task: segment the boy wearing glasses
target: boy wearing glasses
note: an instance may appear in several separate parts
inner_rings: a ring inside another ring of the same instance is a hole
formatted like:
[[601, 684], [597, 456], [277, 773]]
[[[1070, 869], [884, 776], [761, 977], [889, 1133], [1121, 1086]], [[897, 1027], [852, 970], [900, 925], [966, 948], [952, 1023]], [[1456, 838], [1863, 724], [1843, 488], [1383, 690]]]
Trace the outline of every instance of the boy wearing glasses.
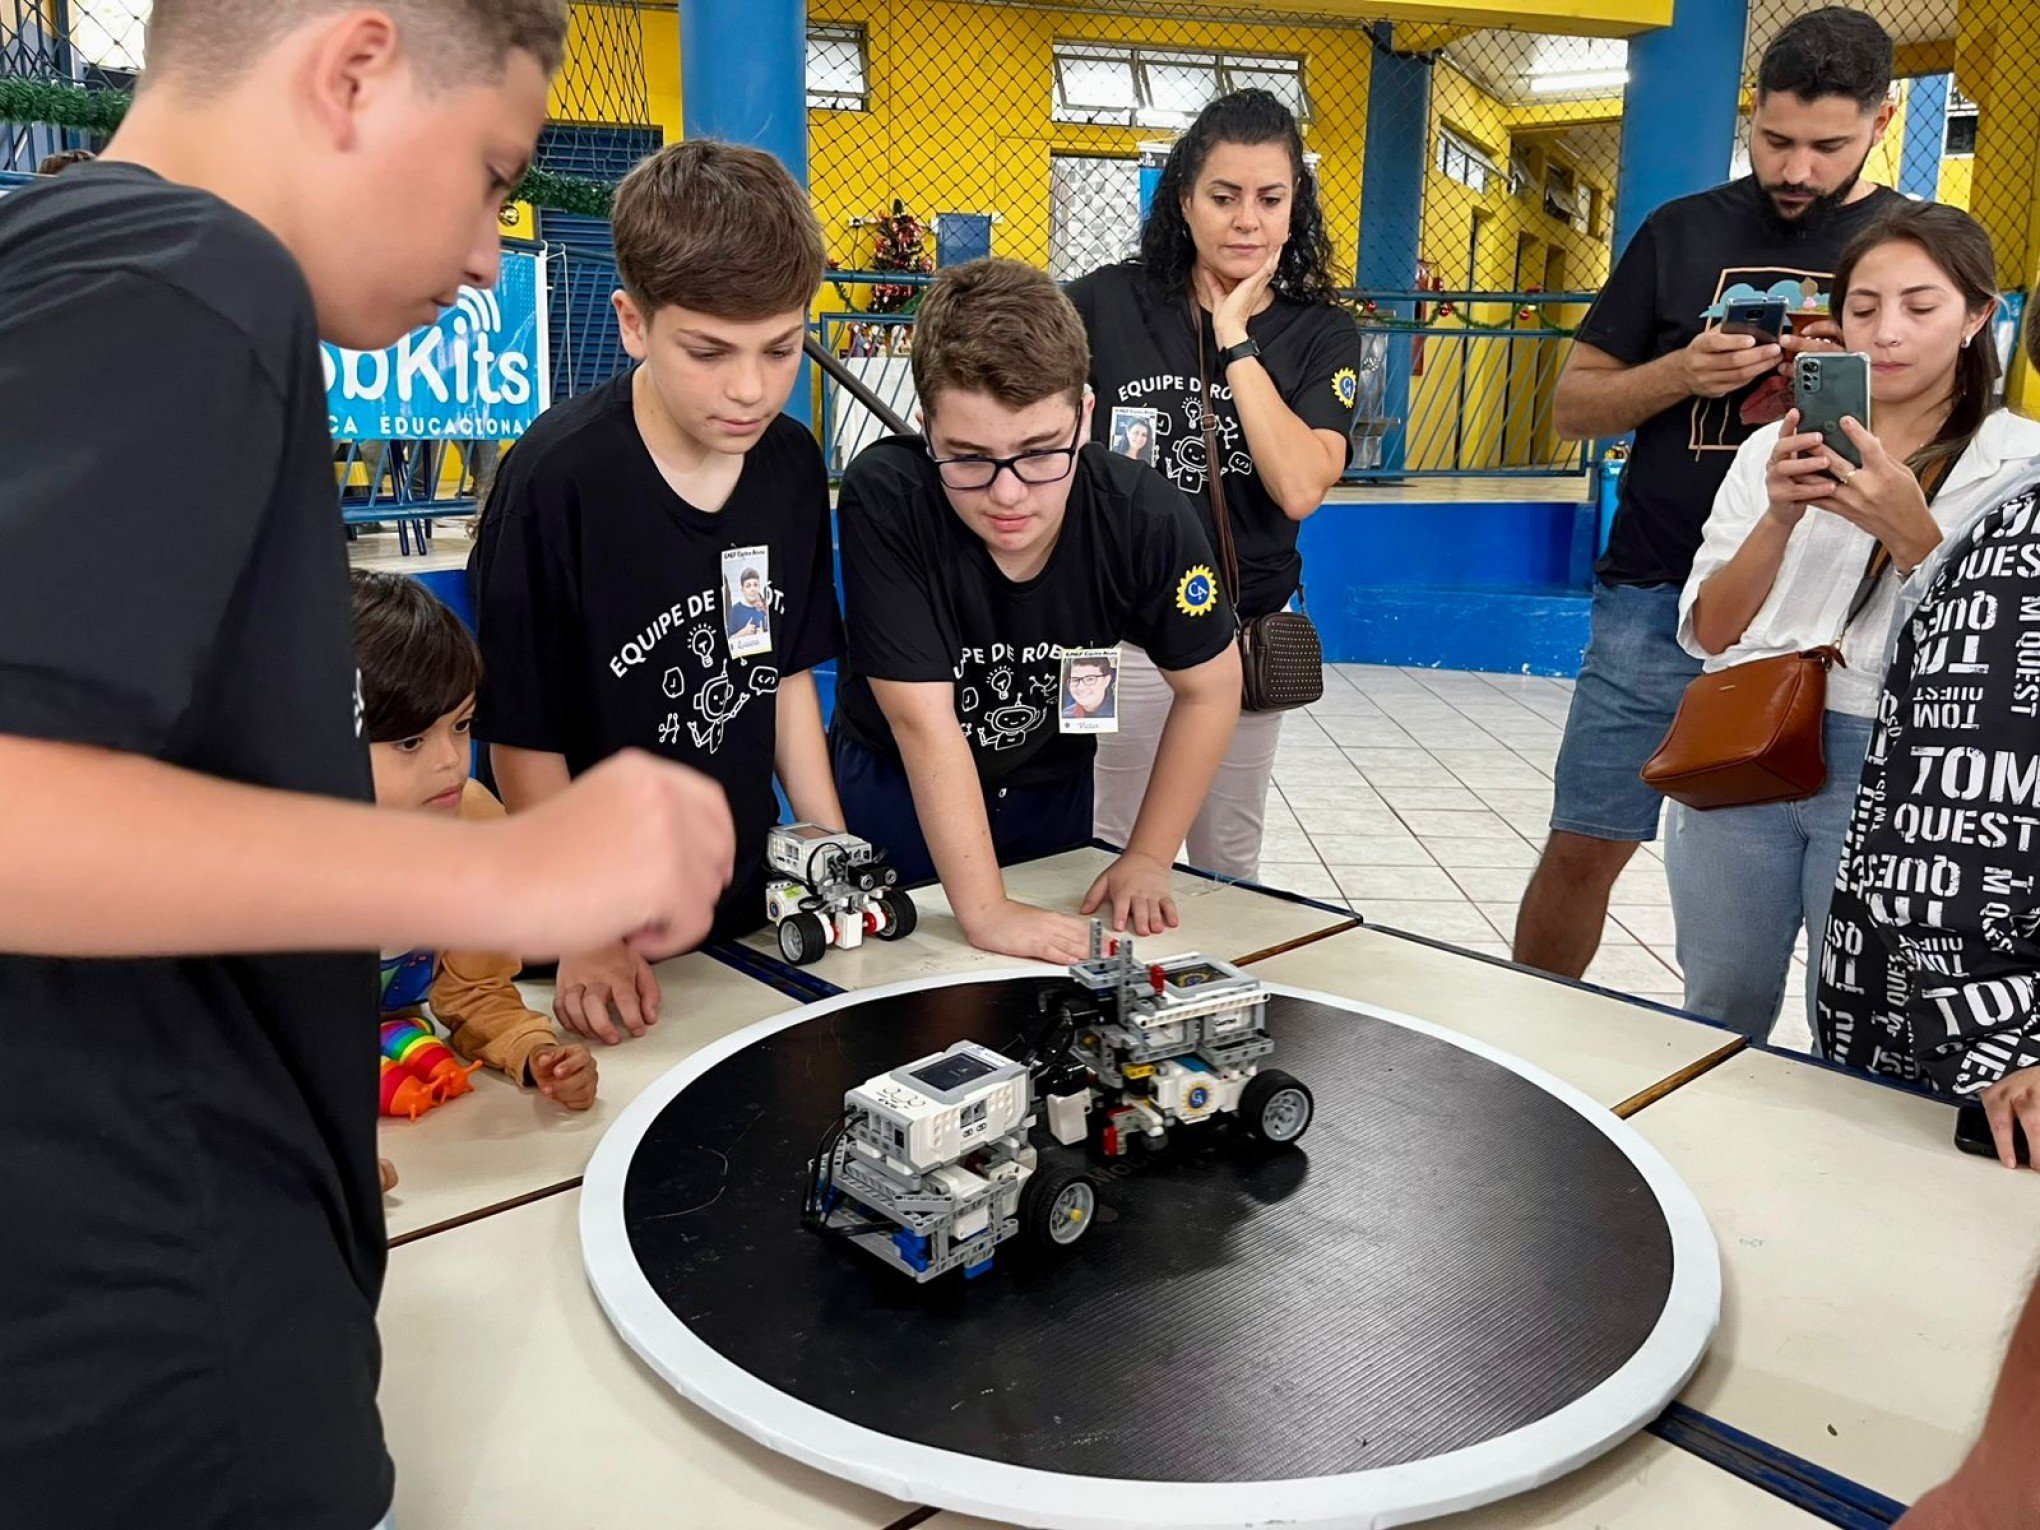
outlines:
[[844, 479], [838, 512], [851, 640], [832, 743], [836, 774], [850, 831], [885, 847], [907, 882], [938, 875], [968, 939], [982, 950], [1061, 963], [1087, 953], [1085, 921], [1008, 899], [999, 866], [1089, 842], [1094, 730], [1071, 726], [1062, 709], [1064, 653], [1136, 643], [1154, 655], [1174, 694], [1154, 773], [1125, 853], [1091, 886], [1082, 908], [1146, 936], [1176, 924], [1169, 867], [1208, 790], [1237, 722], [1241, 680], [1232, 617], [1194, 511], [1180, 494], [1143, 465], [1090, 444], [1089, 348], [1079, 315], [1050, 277], [1016, 262], [989, 260], [953, 268], [934, 283], [917, 314], [912, 358], [925, 435], [881, 440], [856, 457]]

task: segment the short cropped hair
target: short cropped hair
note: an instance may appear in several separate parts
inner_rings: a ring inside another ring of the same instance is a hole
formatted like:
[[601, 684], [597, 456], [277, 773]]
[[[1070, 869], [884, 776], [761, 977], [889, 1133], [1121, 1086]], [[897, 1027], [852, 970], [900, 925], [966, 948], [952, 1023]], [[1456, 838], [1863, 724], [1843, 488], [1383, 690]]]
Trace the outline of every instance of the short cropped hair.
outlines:
[[1887, 99], [1893, 75], [1894, 47], [1890, 35], [1878, 21], [1864, 11], [1845, 6], [1831, 6], [1796, 17], [1779, 31], [1765, 50], [1758, 71], [1758, 96], [1787, 92], [1809, 102], [1836, 95], [1851, 98], [1866, 112], [1873, 111]]
[[39, 162], [36, 172], [39, 176], [54, 176], [77, 165], [92, 162], [96, 157], [93, 150], [78, 148], [59, 151], [46, 156]]
[[1081, 317], [1058, 284], [1040, 269], [1008, 259], [982, 259], [948, 269], [935, 280], [915, 315], [911, 353], [913, 375], [921, 406], [931, 409], [945, 389], [981, 393], [1017, 410], [1059, 394], [1080, 408], [1090, 368], [1090, 348]]
[[[564, 60], [567, 34], [567, 0], [373, 0], [396, 22], [405, 46], [416, 61], [422, 79], [433, 86], [501, 80], [510, 53], [524, 50], [550, 75]], [[146, 35], [146, 82], [161, 76], [213, 87], [237, 80], [268, 48], [312, 16], [351, 8], [361, 0], [155, 0]]]
[[366, 736], [371, 743], [390, 743], [421, 736], [443, 717], [459, 709], [478, 690], [482, 669], [480, 650], [458, 617], [412, 576], [355, 570], [351, 573], [356, 661], [359, 669]]
[[806, 191], [777, 159], [764, 151], [709, 138], [669, 145], [638, 164], [619, 186], [611, 211], [617, 264], [623, 287], [645, 316], [672, 305], [721, 319], [745, 322], [808, 309], [820, 287], [825, 261], [822, 234]]

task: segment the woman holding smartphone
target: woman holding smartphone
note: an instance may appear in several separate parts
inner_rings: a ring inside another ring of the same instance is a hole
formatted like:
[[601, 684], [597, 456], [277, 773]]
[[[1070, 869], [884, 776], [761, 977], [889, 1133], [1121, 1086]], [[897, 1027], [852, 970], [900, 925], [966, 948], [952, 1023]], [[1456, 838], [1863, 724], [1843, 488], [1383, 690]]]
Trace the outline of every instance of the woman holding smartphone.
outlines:
[[[1196, 505], [1214, 554], [1212, 570], [1226, 578], [1212, 499], [1212, 473], [1219, 474], [1238, 562], [1239, 588], [1231, 591], [1241, 625], [1284, 608], [1302, 587], [1299, 524], [1315, 512], [1347, 466], [1362, 354], [1356, 320], [1334, 302], [1330, 246], [1296, 118], [1271, 92], [1249, 88], [1210, 102], [1172, 148], [1162, 173], [1136, 259], [1079, 278], [1068, 290], [1091, 340], [1095, 437], [1104, 442], [1136, 427], [1152, 431], [1146, 458]], [[1245, 879], [1258, 873], [1265, 814], [1282, 713], [1242, 713], [1231, 747], [1188, 838], [1189, 859], [1202, 869]], [[1127, 646], [1119, 676], [1120, 731], [1101, 737], [1095, 767], [1094, 826], [1101, 839], [1124, 845], [1132, 831], [1169, 713], [1170, 690], [1146, 654]]]
[[1843, 662], [1828, 675], [1824, 734], [1827, 780], [1819, 794], [1799, 801], [1700, 811], [1672, 804], [1666, 854], [1687, 1008], [1763, 1041], [1779, 1011], [1799, 930], [1823, 931], [1876, 708], [1900, 581], [1923, 561], [2006, 463], [2040, 454], [2040, 425], [1992, 405], [1999, 367], [1987, 330], [1998, 301], [1993, 250], [1986, 231], [1966, 214], [1938, 203], [1911, 203], [1860, 232], [1841, 256], [1832, 285], [1833, 307], [1847, 355], [1823, 355], [1824, 387], [1841, 386], [1866, 355], [1873, 430], [1851, 416], [1840, 423], [1861, 465], [1835, 453], [1818, 432], [1800, 430], [1800, 410], [1748, 438], [1716, 498], [1681, 604], [1680, 642], [1711, 671], [1830, 644], [1843, 629]]

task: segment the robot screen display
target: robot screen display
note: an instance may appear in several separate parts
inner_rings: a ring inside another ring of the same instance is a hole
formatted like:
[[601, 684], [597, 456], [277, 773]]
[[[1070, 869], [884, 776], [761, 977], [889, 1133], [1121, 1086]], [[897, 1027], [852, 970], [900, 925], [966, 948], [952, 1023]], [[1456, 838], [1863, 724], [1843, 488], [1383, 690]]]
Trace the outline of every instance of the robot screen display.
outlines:
[[1169, 971], [1166, 976], [1169, 985], [1181, 989], [1191, 989], [1224, 980], [1230, 975], [1212, 965], [1199, 964]]
[[795, 837], [806, 842], [813, 842], [826, 840], [832, 837], [832, 831], [815, 825], [797, 825], [793, 830]]
[[910, 1076], [937, 1091], [951, 1091], [995, 1071], [991, 1065], [978, 1058], [965, 1054], [957, 1054], [939, 1059], [920, 1069], [913, 1070]]

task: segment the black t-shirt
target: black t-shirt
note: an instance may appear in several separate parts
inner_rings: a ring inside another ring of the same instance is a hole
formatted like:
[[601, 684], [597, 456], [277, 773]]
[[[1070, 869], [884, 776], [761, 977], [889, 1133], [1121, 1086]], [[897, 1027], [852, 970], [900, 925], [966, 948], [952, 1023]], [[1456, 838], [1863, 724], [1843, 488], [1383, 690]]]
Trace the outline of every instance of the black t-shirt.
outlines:
[[474, 732], [490, 743], [561, 754], [576, 776], [626, 747], [639, 747], [705, 772], [725, 787], [738, 831], [736, 877], [718, 909], [713, 939], [748, 930], [764, 921], [764, 841], [780, 813], [774, 790], [777, 692], [780, 680], [837, 657], [843, 644], [834, 584], [825, 468], [813, 437], [789, 418], [776, 419], [746, 458], [737, 486], [720, 512], [708, 513], [686, 502], [668, 486], [643, 441], [632, 413], [634, 371], [552, 409], [518, 443], [503, 461], [473, 558], [483, 676]]
[[854, 737], [894, 759], [898, 749], [868, 679], [955, 683], [958, 723], [969, 738], [982, 782], [1021, 785], [1056, 779], [1090, 768], [1096, 740], [1087, 733], [1063, 731], [1062, 655], [1066, 649], [1112, 649], [1125, 640], [1141, 646], [1163, 670], [1186, 670], [1220, 655], [1235, 629], [1203, 532], [1185, 498], [1140, 465], [1091, 444], [1080, 452], [1059, 537], [1042, 571], [1023, 583], [1006, 578], [979, 539], [952, 510], [920, 438], [892, 437], [864, 449], [845, 473], [839, 503], [852, 673], [839, 689], [839, 715]]
[[[265, 1525], [363, 1530], [386, 1512], [394, 1482], [375, 1407], [380, 1355], [374, 1323], [386, 1238], [376, 1166], [376, 957], [303, 955], [179, 960], [54, 960], [0, 955], [0, 1013], [23, 1047], [0, 1119], [0, 1377], [0, 1524], [22, 1527]], [[0, 734], [102, 747], [239, 782], [366, 802], [373, 793], [358, 709], [344, 538], [336, 507], [313, 303], [300, 271], [277, 240], [224, 202], [130, 166], [102, 163], [0, 198]]]
[[[1135, 455], [1158, 469], [1194, 503], [1214, 551], [1221, 547], [1208, 492], [1197, 335], [1191, 329], [1187, 296], [1160, 291], [1136, 261], [1101, 268], [1070, 285], [1068, 292], [1084, 321], [1092, 348], [1091, 384], [1097, 399], [1093, 439], [1117, 453]], [[1278, 295], [1268, 309], [1248, 320], [1248, 334], [1261, 348], [1260, 360], [1291, 410], [1313, 428], [1348, 434], [1355, 412], [1363, 347], [1353, 316], [1330, 304], [1300, 302]], [[1205, 365], [1216, 378], [1214, 432], [1224, 465], [1226, 503], [1239, 562], [1241, 617], [1248, 620], [1283, 608], [1302, 581], [1302, 561], [1297, 551], [1298, 525], [1274, 502], [1257, 472], [1220, 366], [1210, 315], [1201, 312]]]
[[[1829, 281], [1843, 249], [1857, 231], [1895, 205], [1895, 194], [1883, 188], [1834, 211], [1814, 230], [1786, 230], [1766, 218], [1755, 179], [1748, 177], [1667, 203], [1650, 214], [1627, 246], [1576, 337], [1628, 365], [1642, 364], [1682, 349], [1705, 328], [1717, 326], [1724, 302], [1784, 295], [1795, 308], [1827, 309]], [[1789, 382], [1776, 374], [1720, 399], [1686, 399], [1639, 425], [1621, 482], [1620, 506], [1598, 574], [1610, 584], [1683, 583], [1689, 574], [1713, 500], [1737, 449], [1755, 429], [1782, 416], [1789, 404]]]

